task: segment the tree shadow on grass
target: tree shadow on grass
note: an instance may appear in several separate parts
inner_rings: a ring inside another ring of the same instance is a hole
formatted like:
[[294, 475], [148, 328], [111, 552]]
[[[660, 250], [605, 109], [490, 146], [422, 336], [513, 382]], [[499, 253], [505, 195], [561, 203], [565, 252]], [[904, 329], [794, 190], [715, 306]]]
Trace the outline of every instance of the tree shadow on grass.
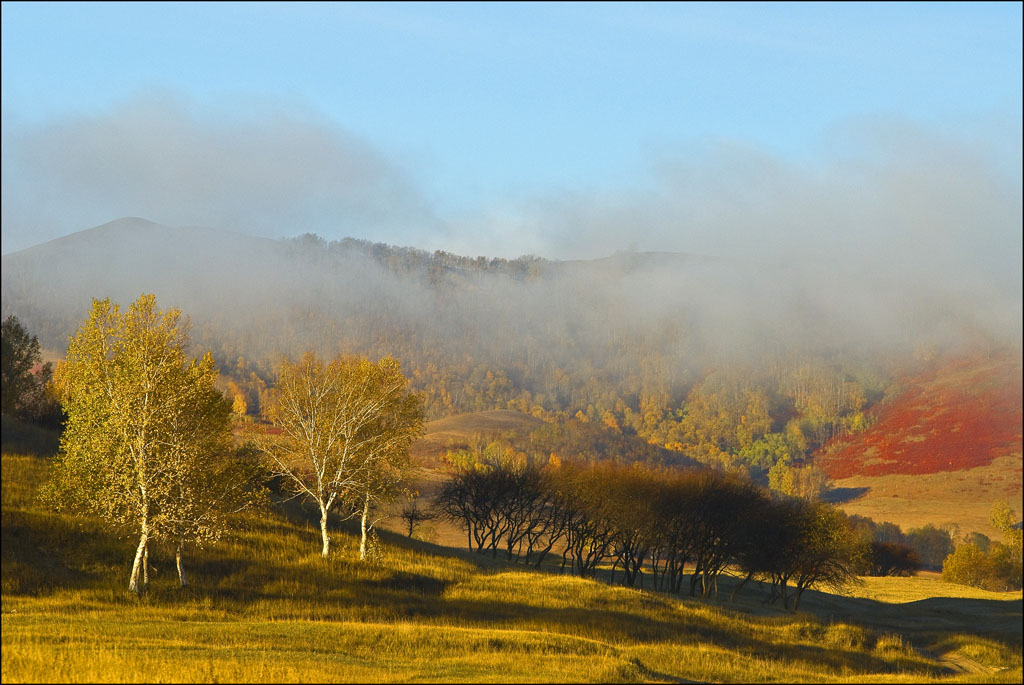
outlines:
[[128, 546], [114, 536], [95, 527], [92, 522], [78, 523], [68, 517], [25, 510], [4, 510], [2, 531], [3, 589], [4, 595], [45, 595], [62, 588], [77, 588], [109, 582], [110, 569], [118, 567], [123, 560], [120, 548]]
[[824, 501], [835, 504], [839, 504], [851, 502], [861, 497], [869, 492], [871, 487], [842, 487], [832, 488], [827, 491], [822, 498]]
[[[921, 661], [885, 659], [859, 648], [845, 648], [841, 646], [791, 643], [783, 646], [739, 631], [725, 624], [718, 625], [696, 614], [680, 612], [667, 618], [653, 617], [607, 608], [550, 608], [494, 601], [468, 600], [446, 600], [445, 616], [461, 627], [498, 628], [534, 631], [578, 638], [587, 641], [573, 647], [574, 653], [586, 653], [586, 649], [614, 648], [636, 644], [654, 645], [658, 644], [705, 643], [732, 650], [753, 659], [775, 660], [780, 659], [804, 665], [796, 667], [819, 672], [886, 673], [907, 672], [908, 668], [930, 676], [942, 675], [949, 670], [938, 666], [929, 666]], [[669, 680], [682, 679], [686, 675], [661, 672], [658, 676]]]

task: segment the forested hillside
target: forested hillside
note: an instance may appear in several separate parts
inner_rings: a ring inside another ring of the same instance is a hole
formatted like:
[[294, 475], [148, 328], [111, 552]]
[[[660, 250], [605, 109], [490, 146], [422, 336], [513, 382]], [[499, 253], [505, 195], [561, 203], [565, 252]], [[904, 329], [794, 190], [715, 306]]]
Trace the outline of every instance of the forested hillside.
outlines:
[[195, 345], [213, 351], [226, 390], [246, 413], [258, 417], [280, 358], [312, 350], [326, 356], [342, 353], [396, 357], [425, 399], [429, 419], [465, 412], [511, 408], [565, 426], [594, 425], [636, 437], [700, 461], [727, 466], [742, 464], [763, 475], [779, 461], [796, 464], [837, 436], [863, 431], [879, 414], [871, 409], [900, 393], [900, 380], [932, 358], [967, 348], [984, 353], [1008, 346], [1019, 350], [1019, 339], [989, 325], [992, 308], [942, 292], [943, 299], [819, 266], [748, 263], [673, 253], [621, 253], [600, 260], [560, 262], [529, 255], [515, 259], [468, 257], [348, 239], [329, 242], [312, 235], [277, 241], [200, 228], [169, 228], [138, 219], [124, 219], [3, 257], [3, 315], [16, 314], [51, 349], [60, 352], [94, 296], [129, 303], [142, 292], [153, 292], [164, 306], [178, 306], [192, 318]]

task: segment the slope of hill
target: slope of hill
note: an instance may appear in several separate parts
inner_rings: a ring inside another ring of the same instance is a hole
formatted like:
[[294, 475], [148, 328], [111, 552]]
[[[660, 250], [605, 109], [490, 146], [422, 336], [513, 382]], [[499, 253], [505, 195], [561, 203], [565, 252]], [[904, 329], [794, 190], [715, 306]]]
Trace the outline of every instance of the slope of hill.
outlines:
[[998, 457], [1021, 454], [1022, 434], [1022, 369], [1020, 350], [1006, 350], [986, 357], [963, 357], [939, 363], [923, 373], [903, 381], [905, 390], [891, 402], [875, 408], [876, 422], [864, 432], [826, 446], [816, 462], [833, 478], [840, 479], [855, 475], [878, 476], [893, 474], [915, 475], [964, 470], [987, 465]]
[[[687, 258], [632, 256], [626, 268], [608, 269], [605, 262], [561, 268], [534, 256], [514, 260], [471, 258], [347, 239], [329, 243], [312, 235], [288, 240], [269, 240], [210, 229], [165, 227], [140, 219], [124, 219], [2, 257], [3, 316], [14, 313], [45, 347], [60, 350], [86, 314], [94, 296], [127, 305], [143, 292], [154, 292], [161, 307], [180, 307], [193, 321], [193, 338], [200, 347], [211, 350], [223, 372], [247, 381], [253, 370], [268, 382], [280, 357], [312, 349], [326, 356], [344, 352], [373, 356], [394, 355], [431, 390], [431, 416], [514, 407], [532, 413], [536, 395], [544, 396], [548, 410], [565, 403], [571, 391], [566, 380], [579, 388], [593, 378], [590, 403], [599, 402], [596, 392], [639, 370], [639, 358], [660, 360], [660, 367], [672, 371], [636, 385], [667, 385], [677, 393], [687, 386], [697, 362], [697, 344], [678, 345], [678, 335], [647, 339], [643, 332], [665, 315], [678, 316], [681, 309], [659, 305], [656, 312], [634, 306], [635, 292], [653, 290], [652, 281], [667, 277], [693, 278]], [[679, 289], [687, 297], [695, 297], [693, 289]], [[256, 411], [256, 390], [249, 404]]]
[[[780, 435], [787, 423], [839, 399], [825, 423], [812, 424], [814, 447], [839, 427], [860, 419], [861, 399], [877, 401], [918, 342], [956, 343], [955, 330], [975, 331], [991, 345], [1002, 339], [984, 323], [998, 317], [1000, 330], [1012, 328], [1021, 307], [973, 307], [974, 302], [941, 292], [940, 284], [912, 291], [839, 271], [836, 265], [762, 265], [676, 253], [620, 253], [603, 259], [563, 262], [527, 257], [511, 260], [463, 257], [350, 239], [328, 242], [311, 235], [289, 240], [270, 240], [210, 229], [165, 227], [140, 219], [124, 219], [2, 257], [2, 316], [15, 313], [44, 346], [60, 351], [86, 314], [92, 297], [108, 297], [125, 306], [143, 292], [155, 292], [161, 307], [179, 306], [192, 320], [195, 347], [211, 351], [226, 382], [233, 382], [255, 416], [282, 355], [355, 353], [375, 358], [393, 354], [427, 403], [428, 416], [435, 419], [474, 412], [518, 410], [520, 418], [540, 416], [554, 424], [577, 416], [589, 426], [572, 434], [573, 448], [594, 442], [591, 431], [607, 424], [620, 433], [614, 448], [626, 453], [639, 438], [684, 450], [652, 456], [667, 464], [737, 455], [747, 442], [778, 455], [779, 444], [755, 440], [770, 431]], [[912, 380], [896, 403], [876, 410], [877, 424], [849, 445], [837, 445], [820, 459], [834, 478], [883, 477], [891, 472], [920, 474], [986, 463], [1003, 454], [1020, 454], [1020, 352], [1015, 363], [979, 360]], [[435, 458], [451, 438], [441, 426], [418, 447]], [[1020, 471], [991, 475], [1020, 487]], [[999, 386], [1001, 376], [1017, 377], [1016, 389]], [[538, 448], [560, 442], [538, 436]]]
[[975, 530], [998, 540], [1000, 534], [989, 521], [994, 502], [1004, 500], [1019, 513], [1022, 494], [1022, 371], [1020, 352], [1010, 349], [986, 356], [966, 356], [938, 362], [926, 371], [903, 381], [904, 391], [891, 401], [874, 408], [876, 422], [866, 431], [829, 444], [815, 460], [833, 479], [838, 491], [856, 495], [841, 505], [846, 512], [899, 524], [904, 530], [928, 524], [956, 526], [962, 535]]
[[513, 410], [491, 410], [447, 417], [429, 422], [424, 427], [424, 435], [411, 447], [410, 452], [414, 460], [422, 464], [434, 464], [446, 450], [468, 446], [476, 436], [496, 436], [512, 431], [527, 433], [545, 424], [544, 420]]

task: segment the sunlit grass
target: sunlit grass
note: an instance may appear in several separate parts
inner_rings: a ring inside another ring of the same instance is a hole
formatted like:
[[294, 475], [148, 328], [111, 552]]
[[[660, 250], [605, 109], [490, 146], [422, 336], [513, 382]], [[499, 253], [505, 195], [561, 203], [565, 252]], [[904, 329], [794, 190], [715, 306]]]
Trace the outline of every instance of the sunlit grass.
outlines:
[[861, 579], [861, 583], [849, 590], [848, 595], [855, 597], [861, 597], [888, 603], [903, 603], [938, 597], [1001, 600], [1022, 598], [1022, 591], [1002, 592], [994, 592], [965, 585], [945, 582], [940, 579], [924, 576], [913, 577], [866, 577]]
[[151, 592], [139, 600], [125, 590], [133, 544], [105, 533], [97, 522], [49, 512], [34, 499], [35, 486], [45, 478], [46, 459], [6, 453], [3, 457], [3, 524], [2, 673], [4, 682], [172, 681], [463, 682], [624, 682], [686, 680], [717, 682], [890, 682], [967, 681], [1021, 682], [1019, 593], [1007, 595], [951, 586], [928, 579], [867, 579], [851, 599], [810, 592], [805, 610], [795, 615], [762, 605], [754, 583], [734, 602], [662, 595], [523, 567], [382, 532], [383, 558], [370, 563], [357, 561], [357, 537], [347, 529], [336, 532], [331, 560], [319, 557], [319, 531], [297, 511], [252, 513], [238, 519], [239, 532], [221, 544], [186, 555], [192, 587], [178, 588], [170, 550], [154, 548]]

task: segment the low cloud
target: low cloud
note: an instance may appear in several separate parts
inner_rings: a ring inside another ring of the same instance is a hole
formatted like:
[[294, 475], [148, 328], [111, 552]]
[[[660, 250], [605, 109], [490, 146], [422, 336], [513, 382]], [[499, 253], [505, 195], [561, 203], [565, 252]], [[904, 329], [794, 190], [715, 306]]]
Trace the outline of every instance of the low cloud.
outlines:
[[733, 143], [709, 144], [663, 154], [653, 163], [648, 185], [642, 190], [554, 193], [530, 203], [465, 221], [467, 237], [475, 224], [477, 241], [468, 241], [465, 250], [473, 255], [494, 240], [503, 240], [508, 254], [530, 252], [561, 258], [595, 258], [620, 250], [676, 251], [840, 273], [888, 283], [1019, 296], [1021, 285], [1021, 180], [982, 147], [928, 133], [905, 123], [877, 121], [838, 128], [814, 162], [786, 162], [751, 146]]
[[201, 107], [164, 94], [138, 98], [104, 114], [76, 116], [41, 125], [21, 124], [5, 113], [3, 139], [3, 253], [9, 252], [124, 216], [139, 216], [169, 225], [204, 225], [274, 237], [314, 232], [330, 237], [361, 235], [389, 242], [414, 241], [417, 233], [437, 220], [402, 167], [375, 148], [312, 113], [267, 102], [250, 102], [228, 108]]
[[[799, 287], [823, 310], [849, 313], [854, 321], [864, 312], [901, 308], [904, 301], [972, 310], [974, 316], [1010, 330], [1019, 327], [1022, 278], [1020, 132], [999, 118], [951, 138], [898, 120], [864, 120], [837, 127], [816, 152], [800, 162], [785, 160], [749, 144], [722, 141], [662, 150], [652, 157], [648, 175], [629, 188], [565, 189], [462, 216], [436, 216], [421, 182], [380, 150], [310, 112], [267, 101], [202, 108], [168, 96], [148, 96], [101, 115], [75, 117], [39, 126], [22, 125], [5, 113], [3, 137], [3, 249], [5, 253], [124, 216], [140, 216], [170, 226], [202, 225], [273, 237], [313, 232], [331, 240], [346, 236], [470, 255], [514, 257], [528, 253], [556, 259], [591, 259], [622, 251], [670, 251], [717, 257], [776, 270], [777, 290]], [[667, 281], [659, 286], [669, 293], [679, 285]]]

